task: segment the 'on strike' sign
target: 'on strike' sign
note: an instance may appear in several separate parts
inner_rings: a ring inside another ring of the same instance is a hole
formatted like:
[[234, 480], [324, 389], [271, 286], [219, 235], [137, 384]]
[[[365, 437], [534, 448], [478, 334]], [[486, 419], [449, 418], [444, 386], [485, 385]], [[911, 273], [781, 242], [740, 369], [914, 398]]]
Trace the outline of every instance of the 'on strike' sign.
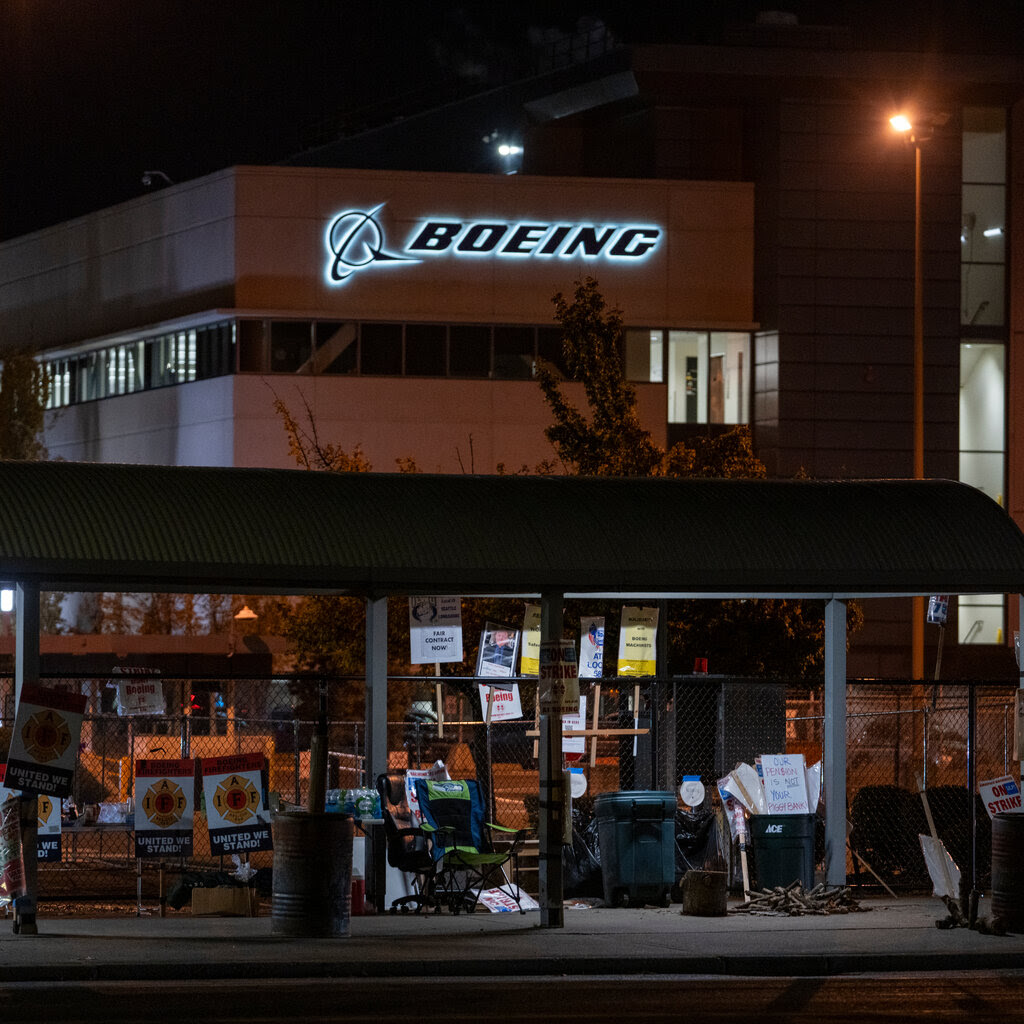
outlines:
[[558, 715], [579, 713], [579, 685], [578, 664], [574, 642], [570, 640], [542, 641], [539, 653], [539, 701], [541, 714]]

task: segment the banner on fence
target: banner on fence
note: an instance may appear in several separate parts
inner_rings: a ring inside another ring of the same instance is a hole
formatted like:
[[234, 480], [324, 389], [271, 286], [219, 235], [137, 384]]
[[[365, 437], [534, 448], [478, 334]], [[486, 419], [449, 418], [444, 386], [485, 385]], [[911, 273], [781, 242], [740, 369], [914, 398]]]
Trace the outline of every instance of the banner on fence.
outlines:
[[572, 640], [544, 641], [540, 647], [540, 669], [538, 695], [540, 715], [564, 715], [578, 712], [580, 699], [578, 668], [575, 646]]
[[45, 794], [56, 797], [70, 795], [86, 703], [86, 696], [34, 686], [24, 686], [18, 708], [8, 758], [5, 784], [10, 788], [26, 793]]
[[581, 632], [579, 678], [584, 679], [598, 679], [603, 677], [603, 665], [605, 622], [604, 617], [582, 617], [581, 622]]
[[1022, 813], [1022, 801], [1021, 792], [1015, 780], [1009, 774], [995, 779], [979, 781], [978, 786], [980, 795], [984, 803], [990, 819], [997, 813], [1015, 812]]
[[44, 794], [37, 797], [37, 862], [61, 862], [61, 805], [59, 799], [53, 799]]
[[114, 675], [125, 675], [129, 677], [117, 681], [118, 702], [117, 706], [118, 714], [123, 716], [140, 715], [164, 715], [166, 711], [162, 682], [159, 677], [159, 670], [154, 669], [114, 666], [112, 671]]
[[265, 756], [261, 752], [200, 759], [211, 855], [269, 850], [273, 848], [268, 812], [264, 804], [262, 776], [265, 770]]
[[0, 906], [6, 906], [25, 893], [25, 877], [22, 848], [20, 820], [20, 801], [18, 797], [12, 796], [0, 804]]
[[191, 856], [193, 849], [194, 799], [195, 761], [190, 759], [139, 759], [135, 766], [135, 857], [148, 857]]
[[623, 676], [652, 676], [656, 674], [656, 637], [659, 613], [657, 608], [633, 606], [623, 606], [622, 610], [618, 660], [618, 675]]
[[409, 598], [410, 660], [412, 664], [425, 664], [445, 662], [461, 662], [463, 658], [463, 648], [461, 614], [461, 597], [440, 594], [439, 596], [413, 596]]
[[525, 607], [523, 633], [523, 647], [521, 656], [520, 671], [521, 676], [537, 677], [539, 673], [539, 653], [541, 634], [541, 605], [527, 603]]

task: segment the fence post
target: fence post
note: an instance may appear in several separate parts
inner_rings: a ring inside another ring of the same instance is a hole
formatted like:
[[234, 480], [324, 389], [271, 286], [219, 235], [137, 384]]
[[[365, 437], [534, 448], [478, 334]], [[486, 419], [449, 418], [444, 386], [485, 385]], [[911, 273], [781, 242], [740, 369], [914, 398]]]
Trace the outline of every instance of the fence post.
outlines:
[[[563, 778], [562, 727], [561, 716], [557, 714], [540, 714], [539, 788], [539, 895], [541, 928], [559, 928], [564, 926], [564, 885], [562, 859], [563, 829], [562, 819], [564, 782]], [[543, 593], [542, 598], [541, 642], [561, 641], [563, 626], [563, 595], [559, 593]]]
[[847, 813], [846, 774], [846, 687], [847, 683], [846, 650], [846, 601], [833, 598], [826, 602], [824, 639], [825, 655], [824, 764], [824, 788], [826, 804], [825, 839], [825, 867], [827, 885], [841, 885], [846, 883], [846, 829]]

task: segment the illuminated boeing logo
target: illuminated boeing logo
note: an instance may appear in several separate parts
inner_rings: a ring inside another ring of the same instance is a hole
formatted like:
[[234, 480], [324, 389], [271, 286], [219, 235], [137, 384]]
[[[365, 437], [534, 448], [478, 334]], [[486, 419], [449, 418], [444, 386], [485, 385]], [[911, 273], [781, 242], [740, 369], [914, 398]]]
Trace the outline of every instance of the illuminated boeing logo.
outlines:
[[330, 258], [327, 270], [328, 283], [341, 284], [354, 273], [376, 263], [419, 262], [413, 258], [400, 256], [385, 251], [383, 247], [383, 231], [375, 216], [385, 204], [381, 204], [369, 211], [347, 211], [336, 216], [328, 227], [325, 239]]
[[328, 258], [325, 276], [328, 285], [341, 285], [355, 273], [375, 265], [392, 266], [422, 262], [442, 254], [459, 257], [490, 257], [510, 259], [533, 257], [557, 257], [639, 262], [651, 255], [659, 245], [663, 229], [652, 225], [598, 225], [581, 223], [482, 220], [424, 219], [418, 223], [401, 253], [387, 251], [384, 246], [384, 232], [376, 216], [385, 204], [381, 204], [369, 211], [346, 211], [332, 219], [325, 236]]

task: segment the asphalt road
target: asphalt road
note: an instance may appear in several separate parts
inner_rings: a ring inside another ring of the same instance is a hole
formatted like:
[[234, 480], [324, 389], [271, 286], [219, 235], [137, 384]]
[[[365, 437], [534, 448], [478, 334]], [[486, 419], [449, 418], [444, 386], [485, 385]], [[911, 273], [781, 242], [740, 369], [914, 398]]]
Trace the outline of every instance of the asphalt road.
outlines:
[[0, 1019], [9, 1024], [45, 1021], [66, 1024], [136, 1024], [162, 1022], [209, 1024], [316, 1021], [352, 1024], [425, 1020], [513, 1024], [544, 1022], [635, 1022], [673, 1021], [807, 1024], [905, 1022], [914, 1019], [984, 1024], [1019, 1020], [1024, 1004], [1024, 972], [1011, 972], [783, 978], [737, 978], [643, 975], [576, 978], [519, 978], [213, 981], [9, 984], [0, 989]]

